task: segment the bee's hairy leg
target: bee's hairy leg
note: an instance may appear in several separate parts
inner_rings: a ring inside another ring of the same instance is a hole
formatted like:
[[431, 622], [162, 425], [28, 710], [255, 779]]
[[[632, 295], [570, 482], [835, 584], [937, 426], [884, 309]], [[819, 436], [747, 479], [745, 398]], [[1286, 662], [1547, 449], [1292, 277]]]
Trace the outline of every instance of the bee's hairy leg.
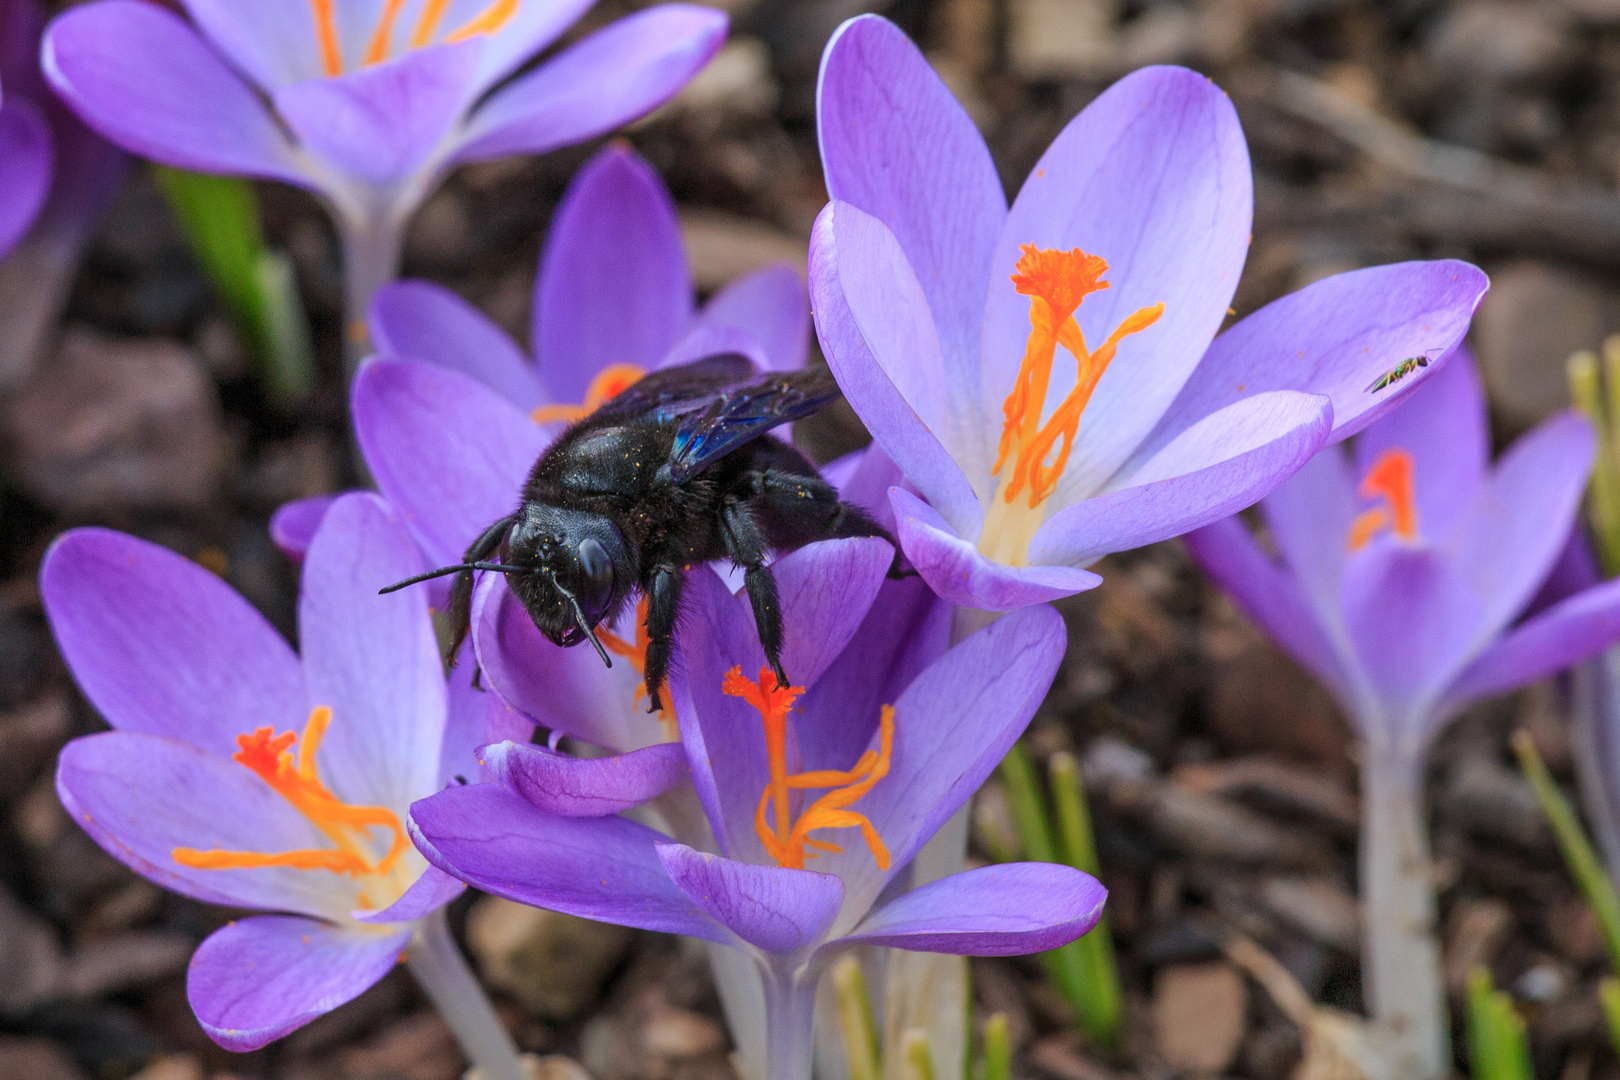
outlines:
[[790, 684], [781, 663], [782, 619], [777, 587], [773, 573], [764, 561], [771, 547], [766, 535], [760, 527], [747, 503], [732, 496], [727, 499], [721, 511], [721, 531], [727, 557], [745, 571], [745, 583], [753, 610], [759, 637], [767, 661], [783, 688]]
[[840, 500], [836, 490], [822, 478], [771, 468], [750, 475], [749, 484], [759, 513], [763, 515], [773, 533], [782, 532], [776, 547], [796, 547], [815, 540], [872, 537], [884, 539], [894, 547], [895, 553], [888, 575], [892, 579], [914, 576], [918, 573], [904, 561], [896, 539], [861, 507]]
[[648, 610], [646, 618], [647, 645], [643, 671], [644, 684], [649, 698], [649, 712], [662, 711], [661, 689], [666, 678], [684, 578], [682, 568], [668, 563], [654, 567], [648, 594]]

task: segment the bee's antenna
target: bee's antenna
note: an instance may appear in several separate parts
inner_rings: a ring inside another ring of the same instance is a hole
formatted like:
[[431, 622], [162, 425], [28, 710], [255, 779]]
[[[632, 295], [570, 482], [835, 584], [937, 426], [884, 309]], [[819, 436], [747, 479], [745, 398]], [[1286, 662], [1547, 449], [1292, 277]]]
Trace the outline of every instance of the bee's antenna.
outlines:
[[516, 572], [520, 568], [503, 564], [476, 562], [453, 565], [439, 568], [399, 581], [379, 590], [379, 595], [388, 594], [418, 583], [466, 570], [485, 570], [506, 573]]
[[573, 612], [577, 626], [592, 643], [607, 668], [611, 669], [613, 665], [610, 656], [585, 618], [581, 607], [575, 595], [558, 581], [554, 572], [547, 572], [553, 585], [569, 604]]

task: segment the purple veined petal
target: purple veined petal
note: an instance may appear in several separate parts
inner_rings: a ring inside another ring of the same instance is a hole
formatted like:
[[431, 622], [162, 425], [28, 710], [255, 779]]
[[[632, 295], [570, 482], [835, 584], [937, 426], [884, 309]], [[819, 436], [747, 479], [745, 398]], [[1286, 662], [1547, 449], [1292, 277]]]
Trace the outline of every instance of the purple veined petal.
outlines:
[[732, 934], [701, 911], [672, 881], [659, 860], [656, 848], [667, 836], [622, 817], [567, 818], [545, 813], [498, 784], [479, 784], [448, 789], [412, 806], [411, 830], [425, 856], [439, 868], [482, 890], [522, 903], [605, 922], [734, 944]]
[[447, 700], [441, 657], [423, 589], [406, 589], [383, 596], [377, 590], [424, 569], [420, 553], [394, 509], [372, 493], [358, 493], [342, 497], [329, 511], [312, 541], [303, 567], [299, 614], [299, 633], [311, 702], [332, 708], [332, 721], [319, 748], [318, 764], [330, 789], [347, 803], [385, 806], [402, 813], [410, 803], [437, 788]]
[[1286, 565], [1299, 582], [1302, 598], [1330, 639], [1342, 642], [1341, 584], [1351, 528], [1362, 505], [1348, 457], [1342, 448], [1329, 447], [1322, 450], [1260, 503], [1261, 513], [1272, 540]]
[[452, 45], [438, 45], [410, 52], [398, 58], [331, 78], [316, 79], [277, 89], [271, 97], [276, 109], [306, 149], [346, 173], [378, 186], [399, 183], [422, 166], [458, 122], [474, 90], [474, 79], [485, 43], [477, 38]]
[[26, 233], [45, 202], [53, 171], [53, 141], [51, 131], [40, 113], [25, 100], [13, 95], [0, 109], [0, 259]]
[[[518, 69], [529, 59], [556, 40], [592, 6], [591, 0], [555, 0], [549, 3], [522, 3], [499, 31], [484, 37], [486, 44], [475, 88], [480, 94]], [[452, 0], [441, 25], [450, 32], [469, 22], [489, 6], [489, 0]]]
[[331, 847], [330, 842], [282, 796], [245, 767], [226, 758], [172, 739], [134, 732], [106, 732], [72, 740], [60, 754], [56, 777], [57, 792], [70, 817], [113, 857], [156, 884], [206, 903], [338, 917], [354, 905], [355, 885], [337, 873], [280, 867], [206, 870], [181, 865], [172, 858], [174, 849], [280, 852]]
[[1232, 517], [1207, 525], [1181, 538], [1196, 562], [1251, 620], [1319, 679], [1347, 700], [1349, 685], [1336, 654], [1302, 594], [1297, 578], [1267, 556], [1239, 518]]
[[693, 288], [673, 199], [658, 174], [626, 145], [614, 143], [602, 150], [574, 177], [548, 230], [538, 272], [531, 338], [543, 381], [557, 403], [584, 403], [593, 378], [613, 364], [630, 364], [650, 372], [683, 334], [693, 314]]
[[747, 332], [760, 343], [771, 370], [786, 371], [805, 367], [808, 357], [811, 322], [808, 295], [804, 278], [788, 264], [775, 264], [747, 274], [729, 283], [710, 299], [698, 316], [698, 325], [739, 329]]
[[[234, 3], [229, 0], [183, 0], [186, 12], [208, 40], [224, 53], [230, 63], [265, 91], [326, 76], [313, 6], [308, 0], [262, 0], [253, 4]], [[369, 28], [383, 7], [378, 0], [348, 1], [333, 5], [335, 28], [339, 30], [339, 45], [349, 45], [350, 62], [358, 64]], [[365, 25], [354, 23], [350, 14], [360, 15], [363, 8], [372, 18]]]
[[978, 398], [980, 329], [990, 274], [1012, 272], [991, 265], [1007, 209], [1006, 198], [989, 152], [973, 122], [914, 44], [893, 24], [874, 15], [844, 22], [825, 48], [817, 89], [818, 132], [829, 197], [854, 206], [887, 224], [918, 280], [937, 328], [945, 380], [954, 394]]
[[[746, 356], [759, 371], [771, 370], [768, 357], [759, 341], [745, 329], [698, 324], [686, 333], [654, 367], [663, 369], [728, 352], [735, 352]], [[775, 436], [791, 442], [791, 423], [771, 429]]]
[[1107, 891], [1095, 878], [1071, 867], [1048, 863], [1024, 862], [989, 866], [958, 873], [908, 891], [871, 914], [850, 934], [840, 939], [838, 945], [881, 945], [918, 951], [981, 956], [1023, 955], [1057, 948], [1091, 931], [1102, 917]]
[[1028, 725], [1058, 669], [1067, 643], [1062, 618], [1045, 605], [1007, 614], [959, 644], [929, 666], [894, 703], [895, 726], [889, 772], [851, 808], [869, 819], [889, 849], [891, 864], [882, 870], [856, 832], [840, 835], [845, 851], [816, 859], [816, 868], [839, 876], [845, 883], [846, 899], [836, 932], [845, 933], [867, 913], [887, 883], [907, 866], [924, 843], [976, 791]]
[[1595, 435], [1587, 419], [1572, 410], [1547, 420], [1508, 448], [1458, 527], [1459, 544], [1457, 554], [1458, 566], [1484, 600], [1474, 646], [1483, 647], [1526, 607], [1560, 555], [1576, 517], [1596, 450]]
[[843, 883], [835, 876], [804, 870], [740, 862], [675, 843], [659, 843], [656, 854], [676, 885], [699, 907], [750, 945], [777, 956], [791, 956], [820, 944], [837, 915], [844, 897]]
[[330, 494], [306, 497], [283, 504], [272, 514], [269, 525], [270, 537], [282, 553], [297, 564], [302, 562], [315, 532], [329, 509], [342, 496]]
[[308, 188], [314, 184], [296, 165], [295, 150], [262, 101], [183, 20], [158, 5], [140, 0], [99, 0], [69, 10], [52, 21], [42, 41], [41, 65], [50, 83], [90, 127], [127, 150], [173, 166], [199, 171], [265, 177]]
[[290, 916], [261, 916], [231, 922], [206, 939], [192, 958], [187, 975], [187, 997], [206, 1034], [225, 1049], [242, 1052], [260, 1048], [358, 996], [381, 979], [401, 960], [410, 930], [368, 931], [342, 928], [321, 921]]
[[667, 2], [625, 17], [585, 38], [495, 92], [473, 113], [454, 161], [460, 163], [521, 154], [537, 154], [607, 133], [666, 102], [713, 57], [723, 42], [729, 20], [724, 13], [694, 5]]
[[481, 762], [491, 777], [539, 809], [564, 817], [597, 817], [620, 813], [648, 801], [684, 780], [689, 772], [684, 749], [677, 743], [661, 743], [625, 754], [602, 758], [576, 758], [538, 746], [505, 742], [484, 748]]
[[1491, 448], [1485, 393], [1470, 351], [1463, 345], [1419, 385], [1405, 395], [1400, 404], [1365, 429], [1354, 446], [1358, 474], [1364, 476], [1381, 455], [1390, 450], [1404, 450], [1413, 457], [1413, 484], [1419, 533], [1439, 543], [1447, 541], [1472, 504], [1488, 475]]
[[404, 515], [431, 564], [453, 564], [486, 527], [516, 509], [524, 478], [549, 441], [525, 413], [469, 377], [436, 366], [405, 361], [380, 360], [367, 363], [354, 379], [352, 409], [357, 440], [380, 490]]
[[[510, 729], [501, 720], [511, 712], [498, 697], [483, 685], [477, 685], [479, 669], [472, 641], [463, 644], [447, 677], [447, 713], [438, 758], [439, 768], [436, 786], [441, 788], [451, 783], [471, 783], [479, 774], [478, 749], [492, 742], [503, 741]], [[533, 724], [523, 720], [515, 734], [525, 742], [533, 733]]]
[[895, 532], [907, 560], [940, 597], [956, 605], [991, 611], [1006, 611], [1042, 604], [1094, 588], [1103, 581], [1100, 576], [1086, 569], [1050, 565], [1011, 567], [991, 560], [980, 554], [974, 544], [956, 534], [933, 507], [902, 488], [893, 488], [889, 494], [894, 510]]
[[[1334, 441], [1354, 435], [1404, 399], [1404, 395], [1437, 372], [1436, 365], [1464, 337], [1472, 314], [1488, 285], [1483, 274], [1468, 263], [1446, 260], [1378, 266], [1331, 276], [1281, 298], [1247, 316], [1216, 339], [1138, 454], [1153, 453], [1187, 423], [1251, 394], [1272, 390], [1296, 390], [1327, 395], [1334, 405]], [[1407, 358], [1425, 354], [1432, 362], [1428, 371], [1419, 369], [1383, 391], [1373, 393], [1368, 387]]]
[[979, 404], [966, 390], [955, 393], [944, 375], [942, 353], [926, 298], [894, 235], [880, 221], [853, 206], [835, 201], [822, 210], [813, 229], [809, 260], [809, 285], [818, 336], [831, 370], [853, 409], [903, 473], [963, 535], [977, 535], [984, 515], [977, 490], [990, 491], [990, 460], [975, 446]]
[[41, 571], [41, 594], [59, 649], [83, 692], [113, 727], [179, 739], [225, 757], [237, 752], [236, 736], [264, 725], [280, 730], [303, 725], [309, 709], [303, 672], [292, 649], [256, 610], [218, 577], [182, 556], [133, 537], [103, 529], [76, 529], [57, 539], [46, 554]]
[[525, 412], [546, 403], [535, 364], [508, 335], [469, 302], [444, 287], [425, 281], [408, 280], [390, 283], [377, 291], [371, 302], [368, 322], [377, 353], [390, 358], [419, 360], [454, 370], [475, 379]]
[[[1208, 77], [1182, 68], [1154, 67], [1138, 70], [1110, 87], [1067, 125], [1038, 162], [1013, 203], [993, 256], [983, 330], [982, 390], [989, 412], [1013, 390], [1029, 334], [1029, 297], [1018, 295], [1011, 281], [1023, 244], [1046, 249], [1080, 248], [1107, 261], [1109, 287], [1086, 298], [1074, 316], [1087, 342], [1103, 342], [1131, 313], [1163, 302], [1159, 321], [1122, 341], [1115, 358], [1096, 386], [1079, 429], [1055, 497], [1068, 503], [1096, 491], [1129, 459], [1171, 405], [1221, 325], [1244, 265], [1252, 216], [1252, 177], [1242, 133], [1231, 101]], [[1075, 369], [1065, 353], [1054, 366], [1046, 407], [1054, 409], [1074, 385]], [[982, 433], [991, 455], [1000, 436], [1000, 423]]]
[[395, 903], [378, 912], [357, 909], [349, 914], [357, 921], [380, 925], [413, 921], [432, 913], [459, 897], [466, 889], [466, 884], [430, 864], [406, 890]]
[[1572, 595], [1518, 626], [1480, 653], [1448, 688], [1439, 715], [1450, 716], [1472, 701], [1509, 691], [1551, 675], [1600, 653], [1620, 638], [1620, 580], [1605, 582]]

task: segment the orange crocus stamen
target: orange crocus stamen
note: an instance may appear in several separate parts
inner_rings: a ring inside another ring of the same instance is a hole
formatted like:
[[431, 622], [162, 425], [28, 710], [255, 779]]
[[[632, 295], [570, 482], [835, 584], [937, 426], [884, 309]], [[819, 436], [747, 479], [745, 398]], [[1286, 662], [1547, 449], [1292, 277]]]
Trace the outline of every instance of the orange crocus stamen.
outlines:
[[[272, 867], [327, 870], [353, 877], [388, 874], [410, 845], [397, 815], [385, 807], [344, 804], [320, 782], [314, 757], [332, 719], [332, 709], [319, 705], [311, 711], [296, 758], [289, 750], [300, 738], [289, 730], [278, 735], [267, 725], [236, 738], [240, 749], [232, 758], [262, 778], [337, 846], [333, 849], [311, 849], [277, 853], [176, 848], [170, 854], [178, 864], [199, 869], [230, 869]], [[369, 856], [372, 828], [388, 829], [394, 835], [388, 851], [380, 860]]]
[[626, 363], [612, 364], [597, 374], [588, 386], [584, 402], [579, 405], [551, 405], [538, 407], [530, 412], [531, 419], [538, 424], [557, 422], [573, 423], [591, 414], [603, 404], [636, 383], [645, 375], [645, 371], [637, 365]]
[[1389, 528], [1401, 539], [1409, 542], [1417, 540], [1419, 534], [1414, 482], [1414, 465], [1412, 455], [1404, 449], [1392, 448], [1382, 452], [1365, 474], [1358, 490], [1363, 499], [1382, 498], [1385, 504], [1365, 510], [1352, 523], [1347, 540], [1347, 548], [1352, 551], [1359, 550], [1385, 528]]
[[315, 21], [318, 40], [321, 52], [324, 72], [328, 76], [336, 76], [343, 73], [343, 61], [334, 18], [333, 0], [310, 0], [312, 12]]
[[438, 26], [451, 0], [427, 0], [420, 14], [414, 31], [410, 40], [410, 47], [413, 49], [422, 47], [430, 43], [437, 32]]
[[388, 0], [362, 60], [363, 65], [374, 65], [388, 59], [394, 28], [400, 13], [404, 6], [405, 0]]
[[519, 0], [494, 0], [483, 11], [446, 37], [446, 43], [458, 43], [482, 34], [493, 34], [502, 29], [517, 13], [519, 6]]
[[[848, 808], [866, 793], [889, 771], [894, 729], [894, 710], [890, 705], [882, 707], [880, 723], [880, 748], [866, 750], [852, 769], [788, 773], [786, 765], [786, 719], [803, 687], [783, 687], [768, 666], [761, 668], [757, 682], [745, 679], [737, 666], [728, 671], [721, 688], [726, 695], [741, 698], [760, 713], [765, 731], [770, 777], [756, 813], [755, 829], [767, 853], [781, 866], [801, 870], [807, 857], [806, 848], [835, 853], [843, 851], [839, 845], [811, 838], [809, 832], [829, 828], [859, 828], [880, 870], [890, 867], [889, 851], [869, 819]], [[792, 821], [788, 795], [792, 790], [833, 788], [803, 810], [796, 821]]]

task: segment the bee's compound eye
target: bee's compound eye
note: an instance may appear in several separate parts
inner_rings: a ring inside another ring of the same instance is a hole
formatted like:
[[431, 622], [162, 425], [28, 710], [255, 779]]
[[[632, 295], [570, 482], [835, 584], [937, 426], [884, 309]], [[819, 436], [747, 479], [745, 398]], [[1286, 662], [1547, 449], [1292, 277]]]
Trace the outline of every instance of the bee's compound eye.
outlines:
[[601, 543], [594, 538], [587, 538], [578, 545], [578, 550], [585, 595], [589, 606], [597, 606], [605, 602], [613, 586], [613, 568], [607, 552]]

